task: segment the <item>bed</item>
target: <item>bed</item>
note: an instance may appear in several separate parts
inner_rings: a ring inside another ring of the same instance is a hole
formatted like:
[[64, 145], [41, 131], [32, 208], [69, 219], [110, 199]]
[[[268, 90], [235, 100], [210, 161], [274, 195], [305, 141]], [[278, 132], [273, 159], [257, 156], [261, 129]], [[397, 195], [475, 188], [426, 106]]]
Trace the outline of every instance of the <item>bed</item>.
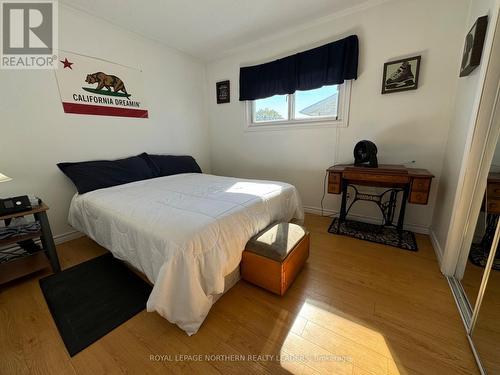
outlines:
[[112, 252], [115, 257], [128, 263], [145, 275], [154, 286], [147, 303], [147, 311], [156, 312], [191, 335], [197, 332], [217, 298], [238, 280], [238, 268], [246, 242], [253, 236], [273, 222], [280, 221], [303, 220], [303, 212], [299, 196], [294, 186], [280, 182], [233, 178], [197, 173], [184, 173], [138, 181], [75, 195], [71, 203], [69, 214], [69, 224]]

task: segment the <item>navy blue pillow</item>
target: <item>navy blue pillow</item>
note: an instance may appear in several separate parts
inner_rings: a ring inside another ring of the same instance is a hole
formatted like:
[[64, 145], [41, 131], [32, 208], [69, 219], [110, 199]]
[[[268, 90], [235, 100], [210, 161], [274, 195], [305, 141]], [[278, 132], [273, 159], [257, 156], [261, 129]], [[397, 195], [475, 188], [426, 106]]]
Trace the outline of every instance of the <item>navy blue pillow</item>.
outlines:
[[150, 165], [142, 155], [122, 159], [109, 161], [105, 160], [77, 162], [73, 163], [65, 162], [57, 164], [61, 171], [73, 182], [77, 189], [79, 194], [83, 194], [95, 190], [152, 178], [156, 176], [157, 171], [151, 169]]
[[155, 173], [157, 177], [173, 175], [183, 173], [203, 173], [196, 161], [192, 156], [184, 155], [179, 156], [175, 155], [157, 155], [144, 153], [138, 156], [141, 157], [148, 163], [150, 167]]

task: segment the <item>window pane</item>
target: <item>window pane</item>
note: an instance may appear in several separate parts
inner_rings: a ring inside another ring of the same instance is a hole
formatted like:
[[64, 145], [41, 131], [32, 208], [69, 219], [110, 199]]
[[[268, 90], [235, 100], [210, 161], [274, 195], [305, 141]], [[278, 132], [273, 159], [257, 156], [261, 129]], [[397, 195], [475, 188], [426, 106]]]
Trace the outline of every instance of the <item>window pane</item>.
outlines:
[[276, 95], [271, 97], [263, 99], [259, 99], [254, 101], [254, 106], [253, 121], [257, 123], [258, 122], [281, 121], [284, 120], [288, 120], [288, 95]]
[[295, 119], [311, 119], [321, 117], [337, 117], [338, 113], [338, 102], [339, 96], [338, 89], [338, 85], [331, 86], [324, 86], [318, 89], [303, 91], [296, 91], [295, 96]]

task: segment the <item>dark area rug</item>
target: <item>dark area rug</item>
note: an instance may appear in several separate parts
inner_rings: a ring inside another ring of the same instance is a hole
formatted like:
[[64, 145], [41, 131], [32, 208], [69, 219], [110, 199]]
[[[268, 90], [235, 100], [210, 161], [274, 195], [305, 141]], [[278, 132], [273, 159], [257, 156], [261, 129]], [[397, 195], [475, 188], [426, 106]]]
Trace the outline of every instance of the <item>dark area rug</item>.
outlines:
[[57, 274], [51, 275], [40, 280], [40, 285], [56, 325], [70, 355], [73, 356], [123, 323], [144, 309], [152, 287], [121, 262], [108, 253], [65, 270]]
[[418, 251], [418, 249], [414, 233], [410, 231], [405, 230], [400, 233], [395, 229], [378, 225], [351, 220], [347, 220], [341, 223], [340, 228], [338, 226], [339, 218], [334, 218], [328, 230], [330, 233], [343, 235], [359, 239], [382, 244], [391, 246], [411, 251]]
[[[471, 248], [469, 255], [469, 259], [474, 265], [485, 268], [489, 255], [489, 247], [487, 252], [480, 243], [472, 243]], [[500, 271], [500, 254], [498, 249], [497, 249], [495, 258], [492, 266], [493, 270]]]

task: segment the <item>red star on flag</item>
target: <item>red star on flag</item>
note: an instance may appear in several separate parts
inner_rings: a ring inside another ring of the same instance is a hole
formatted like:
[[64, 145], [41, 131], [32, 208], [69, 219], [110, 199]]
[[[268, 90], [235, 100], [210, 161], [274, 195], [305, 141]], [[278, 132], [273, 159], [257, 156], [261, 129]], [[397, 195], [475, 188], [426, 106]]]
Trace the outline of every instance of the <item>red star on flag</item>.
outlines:
[[60, 62], [64, 64], [64, 65], [63, 69], [68, 68], [72, 70], [72, 69], [71, 65], [75, 64], [71, 62], [70, 63], [66, 57], [65, 60], [60, 60]]

